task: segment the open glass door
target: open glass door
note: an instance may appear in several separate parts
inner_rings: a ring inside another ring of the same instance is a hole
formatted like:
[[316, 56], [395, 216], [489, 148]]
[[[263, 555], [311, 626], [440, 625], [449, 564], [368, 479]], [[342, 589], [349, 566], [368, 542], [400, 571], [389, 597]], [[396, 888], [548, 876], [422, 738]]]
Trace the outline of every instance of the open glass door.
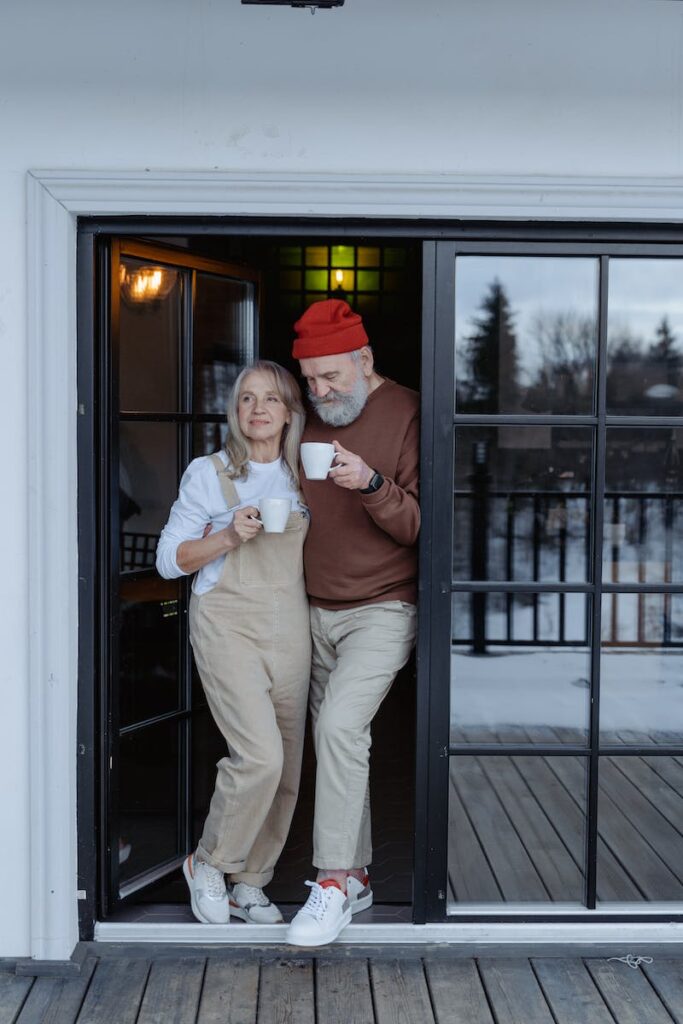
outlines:
[[[102, 911], [108, 913], [122, 900], [175, 870], [195, 843], [211, 794], [214, 733], [202, 689], [194, 675], [187, 632], [188, 580], [161, 580], [154, 567], [157, 540], [177, 492], [180, 476], [191, 458], [218, 450], [224, 438], [226, 397], [240, 366], [257, 356], [259, 278], [250, 268], [196, 257], [182, 251], [131, 240], [113, 240], [101, 250], [102, 326], [110, 341], [100, 351], [110, 353], [101, 373], [101, 467], [100, 491], [101, 639], [101, 880]], [[192, 756], [201, 747], [201, 759]]]

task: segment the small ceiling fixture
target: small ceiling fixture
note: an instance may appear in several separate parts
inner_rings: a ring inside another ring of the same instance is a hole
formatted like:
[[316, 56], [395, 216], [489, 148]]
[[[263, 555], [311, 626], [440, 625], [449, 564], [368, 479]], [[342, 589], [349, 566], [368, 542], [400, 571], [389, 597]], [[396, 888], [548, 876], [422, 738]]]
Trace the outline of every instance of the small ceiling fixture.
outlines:
[[330, 9], [336, 7], [340, 7], [344, 5], [344, 0], [241, 0], [242, 5], [279, 5], [290, 6], [294, 8], [308, 8], [314, 15], [317, 8]]

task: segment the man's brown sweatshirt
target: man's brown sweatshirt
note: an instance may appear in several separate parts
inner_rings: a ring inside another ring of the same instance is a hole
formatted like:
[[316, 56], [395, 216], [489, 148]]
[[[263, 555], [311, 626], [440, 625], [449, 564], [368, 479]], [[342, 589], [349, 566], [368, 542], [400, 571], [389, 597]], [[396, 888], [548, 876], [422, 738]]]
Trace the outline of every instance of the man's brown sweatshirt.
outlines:
[[359, 417], [347, 426], [333, 427], [323, 423], [314, 413], [309, 414], [303, 441], [328, 442], [336, 440], [347, 450], [356, 454], [385, 478], [382, 486], [374, 493], [365, 495], [336, 485], [330, 480], [307, 480], [302, 471], [302, 489], [311, 513], [311, 523], [304, 551], [304, 561], [307, 589], [312, 605], [329, 609], [340, 609], [388, 600], [416, 603], [417, 543], [420, 521], [418, 497], [419, 445], [419, 395], [415, 392], [386, 379], [368, 397], [367, 403]]

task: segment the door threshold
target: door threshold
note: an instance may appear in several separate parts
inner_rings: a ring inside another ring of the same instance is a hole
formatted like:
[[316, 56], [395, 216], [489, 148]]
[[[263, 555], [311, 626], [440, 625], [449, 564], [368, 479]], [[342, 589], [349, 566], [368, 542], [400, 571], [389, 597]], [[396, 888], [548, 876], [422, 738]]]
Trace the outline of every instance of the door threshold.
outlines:
[[[345, 928], [335, 943], [351, 946], [447, 944], [466, 947], [473, 954], [495, 948], [521, 954], [521, 947], [559, 949], [586, 949], [622, 955], [629, 951], [637, 952], [652, 947], [683, 947], [683, 923], [675, 922], [519, 922], [434, 923], [424, 924], [355, 921]], [[153, 943], [189, 946], [286, 946], [287, 925], [256, 925], [239, 922], [232, 925], [206, 925], [198, 923], [128, 922], [103, 921], [95, 924], [95, 941], [103, 943]]]

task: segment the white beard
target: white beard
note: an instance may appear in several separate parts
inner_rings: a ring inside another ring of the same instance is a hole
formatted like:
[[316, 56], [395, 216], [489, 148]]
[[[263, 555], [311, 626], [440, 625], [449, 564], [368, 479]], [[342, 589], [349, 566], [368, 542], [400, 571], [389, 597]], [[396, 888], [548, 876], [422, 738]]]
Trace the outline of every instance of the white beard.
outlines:
[[348, 425], [358, 418], [366, 404], [368, 397], [368, 387], [365, 379], [360, 373], [350, 392], [344, 393], [335, 393], [334, 397], [317, 398], [309, 390], [309, 397], [311, 404], [322, 421], [328, 425], [336, 427]]

